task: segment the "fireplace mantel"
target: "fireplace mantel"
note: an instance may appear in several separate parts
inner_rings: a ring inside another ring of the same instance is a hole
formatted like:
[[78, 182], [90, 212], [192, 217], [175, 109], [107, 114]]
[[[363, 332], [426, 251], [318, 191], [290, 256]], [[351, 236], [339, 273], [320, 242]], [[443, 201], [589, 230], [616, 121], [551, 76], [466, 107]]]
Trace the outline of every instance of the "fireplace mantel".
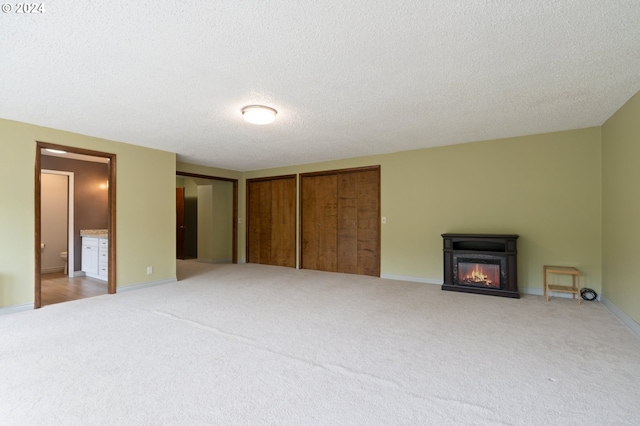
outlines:
[[[455, 291], [515, 298], [519, 298], [517, 283], [517, 243], [518, 235], [490, 234], [462, 234], [442, 233], [443, 243], [444, 277], [442, 290]], [[463, 276], [472, 266], [475, 271], [473, 277]]]

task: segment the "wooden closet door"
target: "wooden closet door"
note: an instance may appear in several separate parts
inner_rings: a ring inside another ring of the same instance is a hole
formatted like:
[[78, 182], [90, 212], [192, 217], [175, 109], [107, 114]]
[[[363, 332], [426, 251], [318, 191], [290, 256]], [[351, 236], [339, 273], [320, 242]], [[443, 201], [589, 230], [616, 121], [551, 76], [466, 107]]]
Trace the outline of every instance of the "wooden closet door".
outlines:
[[248, 214], [248, 262], [253, 263], [270, 264], [271, 242], [271, 211], [272, 207], [271, 198], [271, 181], [247, 182]]
[[376, 276], [380, 276], [380, 168], [376, 166], [359, 169], [349, 169], [301, 175], [302, 235], [302, 268], [308, 269]]
[[296, 176], [288, 176], [269, 179], [247, 180], [247, 262], [290, 267], [295, 267], [296, 253]]
[[301, 246], [302, 254], [302, 268], [333, 272], [337, 271], [338, 242], [337, 233], [337, 175], [321, 175], [301, 178], [302, 194], [302, 242]]
[[358, 173], [342, 173], [337, 176], [338, 207], [337, 212], [338, 221], [337, 236], [337, 245], [338, 255], [337, 272], [348, 273], [358, 273]]
[[356, 172], [357, 187], [357, 274], [375, 276], [380, 276], [380, 207], [379, 203], [380, 197], [380, 171], [379, 170]]
[[272, 219], [270, 264], [280, 266], [295, 267], [296, 261], [296, 248], [295, 244], [296, 238], [295, 206], [296, 198], [296, 177], [284, 179], [276, 179], [271, 182], [271, 187]]
[[318, 248], [316, 269], [323, 271], [337, 272], [337, 223], [338, 219], [337, 198], [337, 175], [323, 175], [316, 177], [316, 189], [317, 231]]
[[317, 213], [316, 178], [314, 177], [301, 177], [300, 182], [301, 188], [301, 267], [305, 269], [317, 270], [318, 248], [318, 225]]

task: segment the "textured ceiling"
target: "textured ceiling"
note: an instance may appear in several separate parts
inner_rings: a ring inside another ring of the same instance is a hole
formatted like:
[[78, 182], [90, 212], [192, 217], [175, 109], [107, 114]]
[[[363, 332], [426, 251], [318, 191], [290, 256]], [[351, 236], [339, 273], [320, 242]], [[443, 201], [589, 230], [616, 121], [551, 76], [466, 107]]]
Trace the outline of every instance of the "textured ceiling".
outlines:
[[[288, 0], [182, 1], [45, 1], [43, 14], [3, 13], [0, 19], [0, 117], [176, 152], [180, 161], [244, 171], [287, 165], [600, 125], [640, 88], [640, 1], [636, 0], [491, 0], [319, 1]], [[241, 107], [262, 102], [279, 110], [276, 122], [268, 126], [254, 126], [242, 121]]]

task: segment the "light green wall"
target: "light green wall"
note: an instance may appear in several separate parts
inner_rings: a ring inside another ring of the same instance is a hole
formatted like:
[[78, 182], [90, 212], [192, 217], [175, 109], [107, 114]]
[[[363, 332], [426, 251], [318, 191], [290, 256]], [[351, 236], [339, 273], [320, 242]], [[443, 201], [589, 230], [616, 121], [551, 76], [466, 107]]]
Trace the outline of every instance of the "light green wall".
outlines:
[[[519, 284], [521, 288], [540, 292], [542, 288], [542, 269], [545, 264], [576, 266], [584, 273], [584, 285], [601, 291], [601, 216], [600, 207], [601, 189], [600, 128], [577, 130], [481, 142], [352, 159], [250, 172], [243, 174], [246, 179], [250, 178], [372, 165], [381, 165], [381, 212], [388, 222], [382, 225], [381, 244], [381, 274], [388, 276], [398, 276], [436, 282], [442, 282], [442, 245], [441, 234], [446, 232], [505, 233], [519, 234]], [[240, 252], [244, 256], [244, 228], [241, 227]], [[240, 182], [240, 200], [244, 200], [245, 184]], [[244, 220], [244, 202], [239, 210]]]
[[638, 256], [640, 252], [637, 245], [640, 240], [640, 225], [638, 221], [640, 217], [640, 92], [638, 92], [602, 126], [603, 208], [603, 295], [637, 323], [640, 324], [640, 285], [638, 281]]
[[[0, 119], [0, 145], [4, 149], [0, 161], [0, 195], [3, 201], [0, 206], [0, 307], [29, 304], [34, 302], [34, 209], [34, 172], [36, 149], [36, 141], [47, 142], [117, 154], [117, 201], [116, 205], [117, 273], [116, 278], [118, 287], [175, 278], [175, 154], [23, 123]], [[155, 272], [151, 275], [146, 275], [146, 266], [153, 266]]]
[[214, 205], [213, 198], [213, 187], [210, 185], [198, 185], [197, 190], [197, 231], [197, 258], [199, 261], [214, 262], [214, 242], [215, 240], [213, 227], [214, 225], [212, 218]]
[[[198, 259], [215, 262], [231, 262], [232, 258], [233, 214], [233, 182], [211, 179], [176, 176], [176, 186], [185, 188], [185, 225], [188, 231], [197, 229], [197, 247], [196, 251]], [[197, 223], [187, 224], [187, 209], [189, 198], [193, 198], [198, 210]]]
[[[388, 218], [381, 235], [382, 274], [437, 282], [442, 280], [441, 232], [519, 233], [519, 283], [521, 288], [541, 292], [543, 264], [572, 265], [582, 269], [585, 285], [601, 293], [636, 321], [640, 322], [640, 291], [634, 280], [632, 244], [640, 230], [635, 221], [640, 207], [635, 184], [638, 180], [640, 95], [636, 95], [601, 127], [404, 152], [249, 172], [241, 172], [175, 162], [175, 154], [12, 121], [0, 120], [0, 138], [5, 154], [0, 159], [0, 195], [4, 201], [0, 207], [0, 307], [33, 303], [34, 225], [34, 165], [36, 140], [108, 152], [117, 154], [117, 281], [118, 287], [175, 278], [175, 171], [180, 171], [239, 180], [239, 261], [245, 261], [245, 179], [251, 178], [374, 165], [381, 165], [382, 216]], [[146, 276], [146, 266], [154, 266], [154, 275]]]
[[211, 180], [211, 184], [213, 189], [213, 203], [212, 218], [214, 234], [213, 256], [214, 262], [231, 262], [232, 258], [232, 224], [233, 218], [232, 216], [233, 186], [232, 182]]

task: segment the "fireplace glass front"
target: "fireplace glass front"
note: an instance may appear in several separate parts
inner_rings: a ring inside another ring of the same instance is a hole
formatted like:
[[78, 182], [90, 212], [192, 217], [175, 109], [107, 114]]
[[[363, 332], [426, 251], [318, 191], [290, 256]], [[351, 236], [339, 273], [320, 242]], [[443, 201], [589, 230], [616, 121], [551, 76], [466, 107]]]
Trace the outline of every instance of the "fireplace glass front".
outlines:
[[495, 288], [500, 288], [500, 261], [492, 262], [481, 261], [470, 259], [459, 259], [457, 266], [457, 280], [458, 284], [464, 285]]

